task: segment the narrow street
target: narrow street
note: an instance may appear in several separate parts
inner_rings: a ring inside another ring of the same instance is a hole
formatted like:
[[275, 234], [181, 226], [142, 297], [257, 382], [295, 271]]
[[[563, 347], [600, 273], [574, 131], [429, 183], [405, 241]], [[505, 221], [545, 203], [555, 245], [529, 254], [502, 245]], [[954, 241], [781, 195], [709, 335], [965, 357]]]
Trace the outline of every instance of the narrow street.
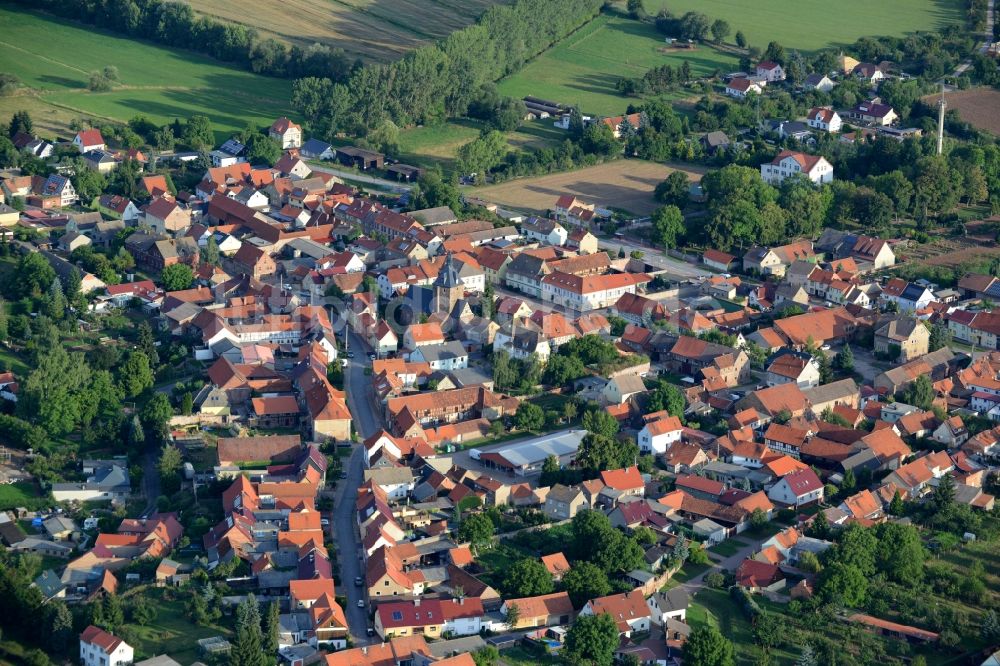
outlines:
[[[355, 578], [365, 578], [363, 563], [360, 557], [361, 547], [355, 512], [355, 500], [357, 489], [362, 484], [364, 465], [364, 447], [356, 444], [345, 466], [347, 478], [337, 480], [334, 514], [330, 524], [330, 538], [337, 546], [341, 577], [341, 583], [338, 593], [347, 597], [345, 610], [354, 646], [367, 645], [368, 609], [358, 607], [358, 600], [365, 601], [365, 587], [355, 585]], [[349, 335], [349, 347], [354, 355], [345, 369], [345, 379], [344, 386], [354, 427], [362, 441], [381, 428], [381, 418], [372, 388], [371, 379], [364, 371], [371, 366], [362, 340], [351, 331]]]

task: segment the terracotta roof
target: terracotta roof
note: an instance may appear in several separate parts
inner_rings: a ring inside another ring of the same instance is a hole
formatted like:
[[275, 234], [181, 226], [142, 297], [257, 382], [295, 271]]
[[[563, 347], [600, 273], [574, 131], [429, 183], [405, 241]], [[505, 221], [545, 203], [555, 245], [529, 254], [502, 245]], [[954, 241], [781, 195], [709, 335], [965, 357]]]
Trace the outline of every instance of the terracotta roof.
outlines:
[[811, 468], [806, 468], [793, 472], [782, 477], [782, 481], [788, 484], [789, 488], [796, 497], [800, 497], [823, 488], [822, 482]]
[[717, 481], [694, 475], [681, 475], [676, 478], [675, 487], [679, 489], [699, 491], [700, 492], [717, 496], [722, 494], [725, 490], [725, 485]]
[[634, 490], [638, 488], [644, 488], [644, 483], [637, 467], [633, 466], [623, 469], [601, 471], [600, 475], [602, 480], [606, 487], [621, 491], [628, 490]]
[[104, 652], [109, 655], [113, 653], [124, 641], [120, 638], [101, 629], [93, 625], [89, 625], [80, 635], [81, 641], [97, 646]]
[[541, 560], [543, 564], [550, 573], [555, 576], [561, 576], [568, 572], [570, 568], [568, 561], [562, 552], [552, 554], [543, 556], [542, 555]]
[[531, 619], [552, 616], [571, 616], [573, 612], [573, 607], [567, 592], [557, 592], [552, 594], [505, 600], [506, 607], [516, 606], [519, 610], [519, 622], [525, 622]]

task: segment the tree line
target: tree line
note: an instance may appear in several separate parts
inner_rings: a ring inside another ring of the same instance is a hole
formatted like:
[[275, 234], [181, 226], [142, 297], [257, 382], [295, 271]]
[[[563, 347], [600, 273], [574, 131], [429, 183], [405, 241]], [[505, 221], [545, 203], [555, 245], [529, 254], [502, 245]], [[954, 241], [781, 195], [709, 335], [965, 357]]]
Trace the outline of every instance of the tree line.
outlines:
[[255, 29], [233, 22], [225, 22], [197, 15], [189, 4], [168, 0], [15, 0], [33, 9], [39, 9], [66, 18], [111, 29], [119, 33], [205, 54], [220, 60], [233, 63], [261, 74], [292, 78], [310, 76], [323, 76], [340, 80], [346, 78], [357, 63], [352, 63], [342, 49], [316, 43], [306, 47], [290, 46], [271, 38], [263, 39]]
[[293, 106], [311, 122], [313, 133], [329, 136], [337, 130], [357, 134], [388, 119], [399, 125], [431, 122], [449, 117], [464, 116], [473, 102], [489, 92], [493, 82], [519, 70], [529, 60], [594, 18], [601, 9], [602, 0], [519, 0], [513, 4], [492, 6], [475, 24], [453, 33], [440, 42], [414, 50], [395, 62], [354, 69], [347, 81], [340, 81], [328, 76], [313, 76], [297, 80], [293, 87]]

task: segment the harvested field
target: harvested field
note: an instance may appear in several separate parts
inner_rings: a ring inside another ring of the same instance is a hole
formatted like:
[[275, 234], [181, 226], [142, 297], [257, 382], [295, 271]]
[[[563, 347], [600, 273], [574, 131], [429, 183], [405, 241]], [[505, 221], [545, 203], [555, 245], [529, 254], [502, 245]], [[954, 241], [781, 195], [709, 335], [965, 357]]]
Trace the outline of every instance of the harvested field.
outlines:
[[282, 2], [253, 3], [252, 11], [247, 11], [247, 4], [234, 0], [192, 0], [188, 2], [197, 13], [254, 28], [263, 36], [302, 46], [319, 43], [341, 48], [351, 56], [371, 61], [390, 61], [421, 45], [434, 41], [475, 22], [484, 11], [498, 2], [494, 0], [469, 0], [463, 3], [452, 0], [286, 0]]
[[[946, 93], [947, 109], [956, 109], [961, 119], [981, 130], [987, 131], [1000, 137], [1000, 91], [992, 88], [978, 88], [974, 89]], [[938, 99], [938, 94], [924, 98], [932, 102]]]
[[673, 171], [682, 170], [693, 180], [699, 181], [705, 169], [686, 165], [671, 166], [652, 162], [620, 159], [609, 163], [568, 172], [515, 180], [469, 191], [474, 195], [501, 205], [542, 214], [552, 207], [560, 195], [571, 194], [601, 207], [620, 209], [639, 215], [648, 215], [660, 205], [653, 198], [653, 189]]
[[898, 259], [900, 254], [906, 260], [926, 266], [947, 267], [952, 268], [992, 258], [1000, 255], [1000, 247], [995, 246], [991, 243], [984, 245], [982, 239], [974, 237], [964, 238], [939, 238], [930, 243], [921, 245], [913, 245], [896, 254]]

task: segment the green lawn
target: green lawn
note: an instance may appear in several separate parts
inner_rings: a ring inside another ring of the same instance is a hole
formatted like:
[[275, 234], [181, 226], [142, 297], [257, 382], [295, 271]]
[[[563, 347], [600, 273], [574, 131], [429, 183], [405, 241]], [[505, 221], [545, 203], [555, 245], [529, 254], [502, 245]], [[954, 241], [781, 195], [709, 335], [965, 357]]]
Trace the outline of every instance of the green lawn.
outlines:
[[[35, 109], [40, 102], [61, 111], [60, 117], [88, 116], [125, 121], [140, 113], [160, 123], [197, 114], [208, 115], [220, 140], [251, 122], [261, 125], [268, 124], [276, 117], [290, 113], [290, 81], [256, 75], [195, 54], [141, 42], [41, 14], [1, 7], [0, 22], [5, 28], [0, 38], [0, 70], [15, 74], [39, 95], [28, 100]], [[109, 65], [117, 66], [122, 86], [108, 93], [92, 93], [86, 89], [89, 73]], [[8, 113], [15, 108], [16, 100], [7, 99], [1, 110]]]
[[6, 510], [18, 507], [26, 507], [30, 509], [37, 509], [52, 503], [43, 495], [37, 484], [31, 481], [22, 481], [12, 484], [6, 484], [0, 485], [0, 510]]
[[737, 646], [736, 655], [738, 664], [756, 664], [757, 650], [753, 643], [750, 623], [725, 591], [705, 588], [692, 599], [687, 612], [687, 622], [693, 628], [706, 625], [716, 626], [723, 635]]
[[726, 557], [730, 557], [734, 555], [747, 545], [747, 543], [736, 539], [729, 539], [707, 549], [711, 552]]
[[744, 0], [645, 0], [645, 9], [654, 16], [660, 9], [667, 8], [678, 17], [688, 11], [702, 12], [713, 20], [721, 18], [729, 22], [733, 33], [726, 40], [732, 42], [736, 31], [741, 29], [750, 44], [763, 48], [771, 41], [776, 41], [786, 47], [809, 51], [832, 46], [847, 46], [863, 36], [897, 36], [920, 30], [936, 31], [949, 24], [963, 22], [962, 4], [956, 0], [893, 0], [889, 2], [872, 2], [868, 0], [846, 0], [832, 7], [813, 2], [789, 0], [757, 0], [750, 5]]
[[167, 591], [162, 589], [148, 588], [141, 592], [157, 610], [157, 616], [149, 625], [143, 626], [129, 624], [130, 635], [136, 638], [132, 643], [138, 657], [147, 658], [155, 655], [166, 654], [186, 666], [198, 660], [198, 652], [197, 639], [221, 635], [229, 639], [232, 632], [228, 627], [232, 620], [224, 616], [220, 626], [205, 626], [195, 625], [186, 618], [184, 611], [184, 591], [174, 591], [175, 599], [167, 600], [163, 597]]
[[635, 98], [622, 97], [615, 90], [615, 83], [622, 77], [637, 77], [654, 67], [665, 64], [679, 66], [686, 58], [695, 74], [708, 74], [716, 70], [729, 71], [737, 65], [737, 58], [706, 46], [690, 52], [661, 52], [663, 38], [652, 25], [617, 16], [602, 15], [535, 59], [519, 72], [503, 80], [499, 86], [501, 93], [518, 98], [532, 95], [571, 105], [578, 105], [584, 113], [607, 115], [622, 114], [629, 104], [638, 102]]
[[502, 651], [500, 662], [508, 666], [536, 666], [542, 664], [558, 664], [562, 663], [557, 657], [550, 655], [543, 655], [537, 652], [530, 651], [524, 647], [519, 646]]

